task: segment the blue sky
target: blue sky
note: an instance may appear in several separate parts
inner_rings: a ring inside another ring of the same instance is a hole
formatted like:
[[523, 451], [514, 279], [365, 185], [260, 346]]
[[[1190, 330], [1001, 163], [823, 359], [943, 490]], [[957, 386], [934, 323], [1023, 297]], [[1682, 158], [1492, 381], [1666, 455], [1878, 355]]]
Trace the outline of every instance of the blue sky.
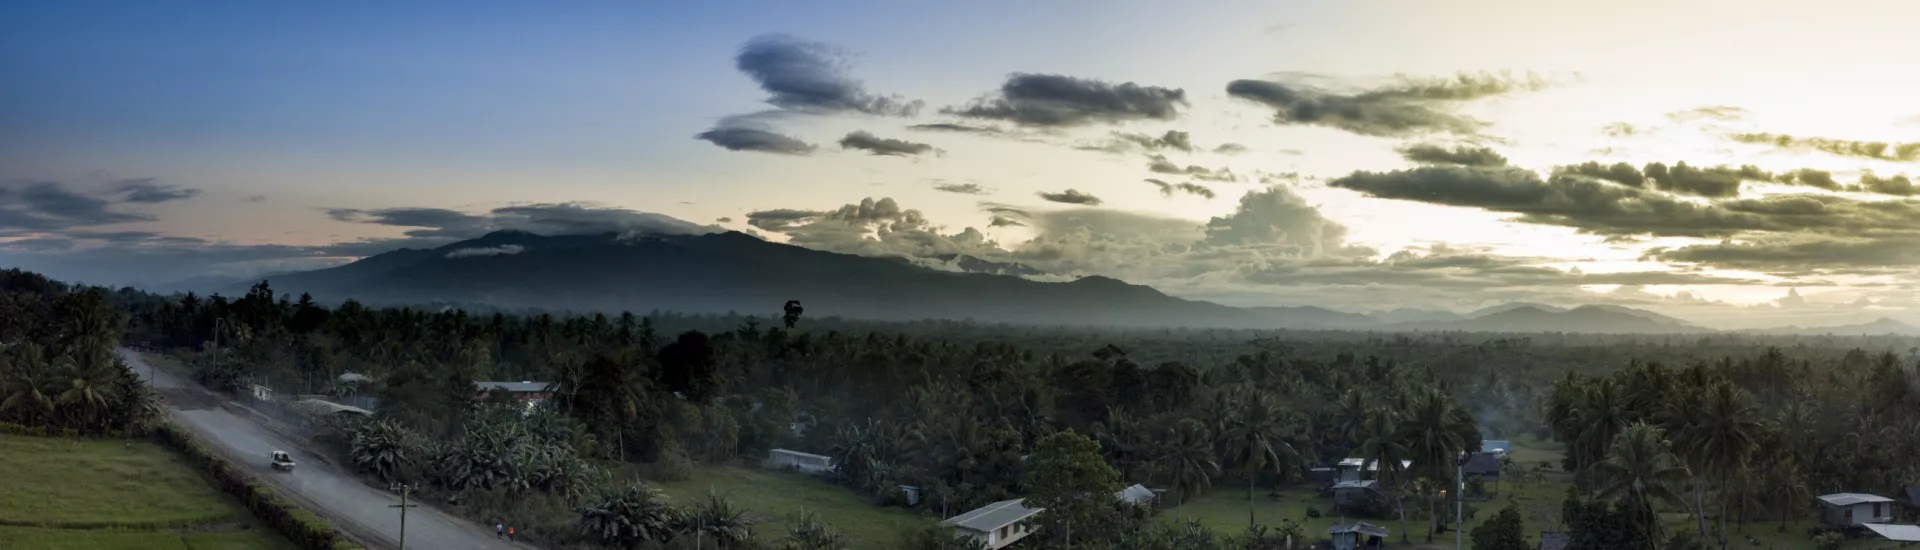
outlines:
[[[1920, 46], [1908, 27], [1920, 8], [1898, 0], [1597, 2], [1355, 0], [1318, 2], [967, 2], [963, 3], [793, 2], [14, 2], [0, 9], [0, 263], [100, 282], [127, 283], [330, 265], [393, 246], [442, 242], [460, 231], [415, 225], [421, 210], [472, 231], [542, 221], [497, 210], [512, 205], [579, 205], [650, 228], [645, 212], [829, 250], [906, 257], [955, 252], [1039, 264], [1062, 277], [1103, 273], [1179, 294], [1237, 304], [1466, 308], [1504, 300], [1621, 303], [1699, 317], [1828, 319], [1907, 314], [1920, 228], [1861, 232], [1854, 221], [1707, 231], [1613, 227], [1619, 220], [1527, 217], [1539, 205], [1496, 205], [1359, 187], [1343, 178], [1358, 170], [1410, 177], [1410, 145], [1488, 147], [1537, 176], [1586, 161], [1830, 171], [1838, 187], [1747, 180], [1733, 196], [1642, 196], [1743, 213], [1748, 201], [1814, 200], [1866, 211], [1906, 206], [1908, 195], [1863, 191], [1871, 178], [1920, 173], [1911, 161], [1731, 139], [1746, 132], [1852, 142], [1920, 143], [1919, 79], [1900, 53]], [[1367, 97], [1460, 74], [1503, 81], [1503, 92], [1388, 106], [1477, 125], [1379, 131], [1301, 115], [1229, 91], [1229, 81], [1278, 82], [1317, 97]], [[736, 58], [751, 39], [784, 33], [864, 95], [924, 102], [913, 117], [781, 108]], [[1123, 111], [1064, 126], [943, 113], [1000, 95], [1013, 73], [1041, 73], [1106, 94], [1122, 83], [1179, 93], [1172, 116]], [[693, 137], [742, 114], [811, 148], [804, 156], [730, 149]], [[880, 156], [837, 145], [851, 131], [925, 146], [924, 153]], [[1119, 135], [1157, 136], [1186, 131], [1195, 148], [1142, 150]], [[941, 122], [997, 126], [999, 134], [942, 134], [913, 128]], [[1100, 198], [1100, 204], [1066, 204], [1047, 199], [1070, 189]], [[1475, 257], [1484, 271], [1422, 267], [1406, 258], [1456, 265]], [[1233, 178], [1198, 179], [1186, 166], [1233, 172]], [[812, 212], [794, 223], [772, 222], [772, 211]], [[80, 213], [54, 223], [44, 206]], [[1148, 170], [1155, 154], [1178, 172]], [[1792, 257], [1801, 249], [1856, 251]]]

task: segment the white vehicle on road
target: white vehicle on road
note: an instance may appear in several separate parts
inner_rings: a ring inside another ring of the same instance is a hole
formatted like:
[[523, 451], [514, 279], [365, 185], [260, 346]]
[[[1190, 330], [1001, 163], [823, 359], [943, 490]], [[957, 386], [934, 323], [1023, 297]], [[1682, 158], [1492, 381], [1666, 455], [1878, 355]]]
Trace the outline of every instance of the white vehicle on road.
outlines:
[[291, 471], [296, 464], [289, 454], [283, 451], [276, 450], [271, 453], [272, 467], [277, 470]]

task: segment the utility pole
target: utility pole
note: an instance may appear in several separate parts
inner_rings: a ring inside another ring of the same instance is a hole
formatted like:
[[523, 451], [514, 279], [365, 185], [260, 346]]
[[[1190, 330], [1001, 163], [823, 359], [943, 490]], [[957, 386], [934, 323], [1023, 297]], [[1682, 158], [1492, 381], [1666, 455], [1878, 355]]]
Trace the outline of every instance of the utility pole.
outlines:
[[1456, 550], [1461, 550], [1464, 525], [1463, 520], [1464, 496], [1464, 465], [1467, 459], [1464, 457], [1457, 463], [1456, 470]]
[[408, 504], [408, 498], [410, 490], [410, 485], [401, 485], [401, 499], [400, 504], [392, 505], [388, 507], [399, 508], [400, 512], [399, 550], [405, 550], [406, 546], [406, 530], [405, 525], [407, 508], [419, 506], [415, 504]]

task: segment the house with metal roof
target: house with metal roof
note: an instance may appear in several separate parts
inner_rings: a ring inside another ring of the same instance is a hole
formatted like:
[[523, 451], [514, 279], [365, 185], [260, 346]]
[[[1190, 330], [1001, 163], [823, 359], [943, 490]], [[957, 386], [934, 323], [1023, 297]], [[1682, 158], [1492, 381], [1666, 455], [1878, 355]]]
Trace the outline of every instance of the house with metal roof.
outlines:
[[767, 467], [775, 469], [789, 469], [816, 475], [831, 473], [834, 469], [833, 459], [827, 456], [785, 449], [770, 449], [767, 461]]
[[1887, 523], [1893, 520], [1893, 499], [1870, 494], [1854, 493], [1837, 493], [1816, 497], [1819, 502], [1821, 519], [1824, 524], [1831, 527], [1850, 528], [1863, 526], [1868, 523]]
[[1567, 533], [1563, 532], [1543, 531], [1539, 548], [1539, 550], [1565, 550], [1571, 545], [1572, 541], [1571, 536]]
[[[1374, 478], [1377, 474], [1380, 464], [1376, 462], [1369, 464], [1365, 458], [1347, 458], [1340, 461], [1337, 465], [1339, 472], [1338, 481], [1357, 481]], [[1402, 468], [1410, 468], [1412, 462], [1408, 460], [1401, 460]], [[1364, 465], [1365, 474], [1361, 473]]]
[[1910, 525], [1900, 525], [1876, 523], [1868, 523], [1863, 526], [1875, 534], [1892, 541], [1909, 542], [1920, 542], [1920, 526]]
[[953, 528], [958, 535], [970, 537], [981, 542], [989, 550], [995, 550], [1006, 547], [1035, 531], [1028, 524], [1027, 520], [1045, 509], [1024, 507], [1023, 499], [1012, 499], [993, 503], [943, 521], [941, 525]]
[[1335, 506], [1345, 508], [1362, 507], [1367, 505], [1380, 496], [1378, 482], [1374, 480], [1358, 480], [1356, 481], [1342, 481], [1335, 484], [1332, 488]]
[[1149, 503], [1157, 496], [1155, 492], [1140, 484], [1135, 484], [1124, 489], [1115, 495], [1121, 503], [1133, 505], [1140, 505]]
[[1354, 522], [1335, 525], [1329, 528], [1327, 532], [1331, 539], [1336, 550], [1352, 550], [1366, 548], [1382, 548], [1388, 535], [1388, 528], [1364, 522]]

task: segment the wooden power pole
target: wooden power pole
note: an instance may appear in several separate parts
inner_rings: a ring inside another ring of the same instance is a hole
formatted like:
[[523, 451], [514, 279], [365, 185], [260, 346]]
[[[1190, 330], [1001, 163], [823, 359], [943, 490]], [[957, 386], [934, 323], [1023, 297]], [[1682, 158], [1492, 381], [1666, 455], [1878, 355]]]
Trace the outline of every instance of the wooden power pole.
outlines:
[[408, 504], [408, 498], [410, 490], [410, 485], [401, 485], [401, 499], [400, 504], [392, 505], [388, 506], [400, 509], [399, 550], [405, 550], [406, 546], [406, 530], [405, 526], [407, 509], [413, 507], [417, 507], [417, 504]]

